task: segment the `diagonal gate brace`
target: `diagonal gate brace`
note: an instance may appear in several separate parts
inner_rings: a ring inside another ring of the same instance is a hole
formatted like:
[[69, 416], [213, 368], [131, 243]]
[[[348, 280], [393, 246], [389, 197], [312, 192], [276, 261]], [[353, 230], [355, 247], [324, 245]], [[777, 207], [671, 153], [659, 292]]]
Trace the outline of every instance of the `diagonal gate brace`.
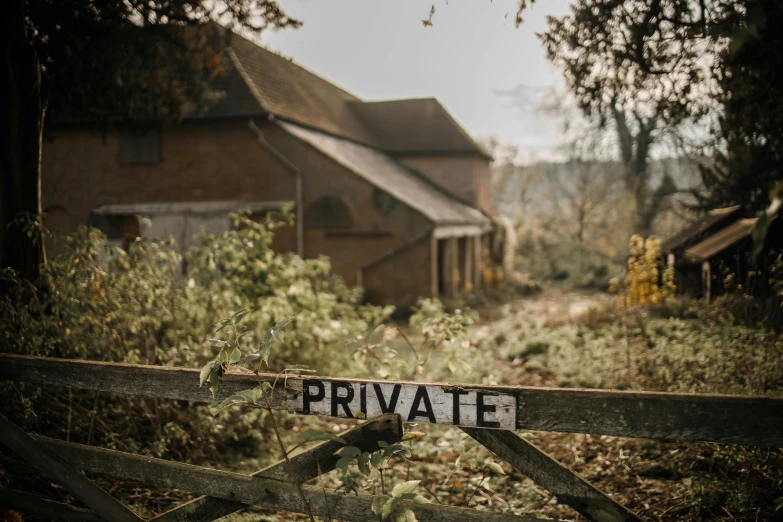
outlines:
[[0, 413], [0, 441], [18, 455], [69, 491], [77, 498], [107, 520], [122, 522], [143, 522], [140, 517], [85, 476], [73, 466], [58, 455], [35, 440]]
[[461, 428], [469, 435], [525, 475], [557, 497], [559, 501], [571, 507], [591, 522], [644, 522], [641, 518], [609, 497], [604, 493], [579, 477], [573, 470], [561, 464], [539, 449], [512, 431], [491, 429]]
[[[380, 449], [378, 442], [382, 441], [391, 444], [401, 441], [403, 430], [400, 416], [395, 414], [385, 414], [340, 434], [347, 444], [368, 452], [374, 452]], [[205, 522], [212, 521], [247, 507], [247, 504], [206, 496], [202, 496], [150, 519], [150, 522]], [[339, 457], [334, 453], [345, 445], [336, 441], [327, 441], [289, 459], [296, 474], [296, 480], [301, 483], [333, 470]], [[292, 482], [286, 461], [282, 460], [275, 464], [252, 474], [254, 476], [278, 480], [284, 482]]]

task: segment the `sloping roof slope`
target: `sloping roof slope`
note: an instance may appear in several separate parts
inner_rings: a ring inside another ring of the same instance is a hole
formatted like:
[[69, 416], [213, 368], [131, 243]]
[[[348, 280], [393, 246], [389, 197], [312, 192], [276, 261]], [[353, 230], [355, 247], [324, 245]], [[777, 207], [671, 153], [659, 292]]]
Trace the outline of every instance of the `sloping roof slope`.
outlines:
[[462, 152], [477, 153], [487, 158], [491, 157], [482, 147], [478, 145], [438, 100], [434, 98], [417, 98], [367, 102], [351, 102], [350, 105], [365, 125], [373, 132], [381, 149], [393, 153], [448, 152]]
[[741, 240], [750, 236], [752, 232], [753, 227], [757, 221], [757, 218], [739, 220], [694, 246], [686, 250], [686, 257], [694, 261], [705, 261]]
[[[268, 112], [282, 119], [294, 122], [363, 143], [371, 145], [375, 143], [373, 135], [362, 124], [349, 106], [347, 102], [361, 102], [359, 98], [289, 60], [254, 43], [234, 33], [231, 38], [230, 51], [235, 66], [241, 75], [250, 83], [249, 87], [257, 94], [257, 101]], [[226, 98], [233, 96], [233, 91], [226, 91]]]
[[260, 102], [256, 92], [252, 88], [250, 83], [241, 70], [231, 49], [227, 49], [223, 63], [224, 73], [216, 76], [211, 82], [211, 88], [219, 94], [219, 99], [210, 105], [208, 109], [202, 114], [194, 114], [185, 119], [198, 118], [218, 118], [244, 116], [260, 116], [267, 112]]
[[222, 98], [201, 117], [216, 117], [228, 115], [254, 115], [269, 113], [280, 119], [381, 149], [390, 153], [445, 152], [477, 153], [490, 159], [489, 154], [477, 144], [450, 113], [434, 98], [405, 99], [367, 102], [290, 60], [236, 34], [232, 34], [225, 62], [226, 74], [215, 80], [214, 89], [224, 93]]
[[289, 123], [280, 123], [282, 127], [292, 135], [304, 141], [332, 159], [427, 217], [438, 225], [457, 224], [487, 225], [491, 222], [480, 211], [456, 201], [412, 174], [406, 168], [384, 153], [375, 149]]
[[687, 227], [681, 230], [663, 242], [661, 246], [661, 251], [665, 253], [670, 252], [685, 245], [688, 241], [705, 232], [725, 219], [737, 213], [741, 206], [736, 206], [711, 210], [703, 217]]

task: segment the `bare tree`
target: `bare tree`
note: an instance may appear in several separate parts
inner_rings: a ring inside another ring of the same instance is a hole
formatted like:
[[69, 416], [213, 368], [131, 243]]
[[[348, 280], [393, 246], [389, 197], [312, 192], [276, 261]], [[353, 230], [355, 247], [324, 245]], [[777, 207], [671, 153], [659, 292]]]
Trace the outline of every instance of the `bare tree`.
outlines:
[[670, 197], [679, 191], [676, 184], [668, 171], [664, 171], [659, 181], [655, 186], [650, 166], [654, 152], [668, 149], [676, 152], [681, 141], [677, 128], [660, 126], [657, 116], [643, 116], [638, 110], [625, 108], [618, 102], [611, 106], [610, 118], [587, 116], [581, 111], [572, 95], [562, 93], [552, 90], [542, 101], [539, 107], [540, 111], [557, 121], [561, 129], [562, 147], [569, 158], [581, 158], [611, 162], [619, 162], [624, 189], [633, 197], [635, 212], [635, 228], [638, 233], [649, 235], [652, 231], [654, 220], [659, 213], [667, 208]]

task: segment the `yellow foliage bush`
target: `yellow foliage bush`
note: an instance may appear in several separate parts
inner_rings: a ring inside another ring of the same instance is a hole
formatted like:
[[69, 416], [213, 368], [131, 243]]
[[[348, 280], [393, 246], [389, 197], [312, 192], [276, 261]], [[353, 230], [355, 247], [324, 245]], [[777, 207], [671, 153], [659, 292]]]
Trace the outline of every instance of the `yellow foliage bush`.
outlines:
[[640, 304], [655, 304], [663, 301], [675, 292], [676, 288], [674, 280], [674, 267], [666, 266], [661, 274], [662, 259], [659, 240], [652, 236], [646, 239], [638, 235], [633, 235], [630, 240], [626, 275], [622, 283], [622, 294], [622, 298], [627, 305]]

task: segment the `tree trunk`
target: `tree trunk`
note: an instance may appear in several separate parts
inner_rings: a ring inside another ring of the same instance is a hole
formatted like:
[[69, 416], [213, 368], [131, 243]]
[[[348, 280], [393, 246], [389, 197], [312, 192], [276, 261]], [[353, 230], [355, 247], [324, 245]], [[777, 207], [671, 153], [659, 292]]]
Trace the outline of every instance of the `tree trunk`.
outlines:
[[15, 269], [22, 278], [34, 283], [38, 278], [41, 263], [46, 260], [40, 227], [25, 227], [24, 220], [29, 218], [41, 221], [40, 163], [42, 138], [43, 110], [41, 98], [41, 73], [39, 60], [33, 47], [26, 37], [23, 10], [23, 0], [11, 0], [6, 6], [5, 14], [0, 23], [3, 48], [2, 53], [4, 76], [0, 90], [2, 97], [3, 115], [0, 124], [0, 163], [2, 170], [0, 177], [0, 266]]
[[623, 174], [626, 190], [633, 196], [636, 209], [636, 232], [645, 237], [651, 235], [653, 222], [668, 196], [677, 191], [669, 175], [665, 176], [662, 185], [655, 191], [651, 193], [650, 178], [648, 170], [649, 152], [654, 140], [653, 133], [658, 123], [655, 118], [644, 119], [634, 114], [638, 127], [635, 136], [628, 125], [626, 112], [614, 107], [613, 112], [617, 131]]

